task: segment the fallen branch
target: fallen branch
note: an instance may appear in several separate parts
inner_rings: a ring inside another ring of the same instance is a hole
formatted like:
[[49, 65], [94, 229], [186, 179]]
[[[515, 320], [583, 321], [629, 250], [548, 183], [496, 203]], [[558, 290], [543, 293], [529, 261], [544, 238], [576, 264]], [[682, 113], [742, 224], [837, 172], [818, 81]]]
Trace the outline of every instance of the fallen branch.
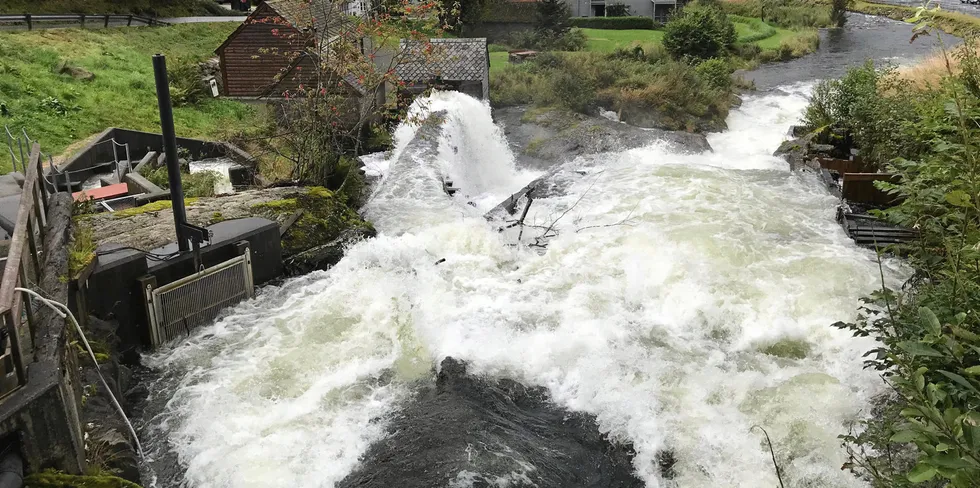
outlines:
[[604, 170], [597, 173], [597, 177], [590, 185], [580, 196], [573, 205], [566, 209], [549, 225], [541, 235], [535, 238], [535, 242], [532, 245], [539, 247], [546, 247], [546, 244], [542, 244], [540, 241], [544, 239], [557, 236], [557, 232], [551, 236], [547, 235], [553, 231], [554, 231], [554, 227], [559, 221], [579, 204], [588, 194], [598, 181]]
[[767, 431], [762, 427], [758, 425], [753, 425], [750, 429], [750, 431], [756, 428], [760, 429], [764, 434], [766, 438], [768, 444], [772, 459], [779, 482], [781, 488], [785, 488], [781, 475], [781, 470], [776, 460], [772, 443]]
[[604, 228], [618, 226], [622, 225], [625, 226], [630, 226], [634, 225], [630, 220], [632, 219], [632, 215], [638, 206], [640, 202], [636, 202], [638, 203], [630, 210], [625, 218], [615, 223], [610, 224], [598, 225], [585, 226], [576, 230], [576, 233], [580, 232], [583, 230], [597, 228]]

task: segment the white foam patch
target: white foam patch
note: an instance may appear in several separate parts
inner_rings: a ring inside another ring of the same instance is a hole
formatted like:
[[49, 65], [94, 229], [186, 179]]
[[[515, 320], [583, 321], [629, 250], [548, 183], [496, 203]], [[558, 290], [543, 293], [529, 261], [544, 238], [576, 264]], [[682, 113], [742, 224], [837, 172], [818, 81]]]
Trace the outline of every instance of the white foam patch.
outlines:
[[[793, 173], [771, 154], [805, 103], [806, 86], [749, 99], [729, 117], [730, 132], [711, 136], [714, 154], [676, 155], [660, 145], [600, 156], [604, 169], [574, 184], [569, 195], [535, 201], [528, 221], [545, 226], [564, 213], [546, 253], [516, 248], [466, 204], [421, 192], [418, 203], [380, 215], [382, 236], [354, 246], [337, 267], [270, 290], [178, 347], [151, 357], [153, 365], [182, 380], [166, 410], [150, 422], [180, 455], [191, 487], [330, 487], [352, 470], [371, 442], [382, 438], [387, 418], [410, 391], [408, 385], [446, 355], [469, 362], [473, 371], [547, 387], [559, 405], [597, 415], [600, 430], [636, 446], [636, 471], [649, 487], [773, 486], [777, 484], [766, 444], [754, 425], [764, 426], [773, 439], [788, 486], [866, 487], [839, 467], [846, 459], [837, 437], [882, 387], [874, 373], [862, 370], [861, 354], [874, 345], [828, 326], [854, 317], [859, 297], [879, 286], [875, 253], [856, 247], [834, 222], [835, 202], [812, 177]], [[472, 168], [447, 167], [461, 187], [488, 195], [508, 189], [522, 177], [492, 143], [474, 152], [464, 149], [474, 135], [488, 129], [489, 113], [475, 111], [453, 121], [452, 138]], [[426, 187], [424, 172], [396, 173], [393, 165], [387, 180], [402, 185], [403, 198]], [[669, 486], [660, 478], [656, 456], [663, 448], [674, 451], [676, 479]], [[805, 357], [781, 357], [764, 353], [773, 345], [803, 350]], [[896, 280], [905, 271], [886, 261], [886, 274]], [[479, 474], [464, 472], [453, 483], [464, 486]], [[433, 167], [445, 168], [445, 150]], [[474, 106], [457, 98], [447, 105]]]

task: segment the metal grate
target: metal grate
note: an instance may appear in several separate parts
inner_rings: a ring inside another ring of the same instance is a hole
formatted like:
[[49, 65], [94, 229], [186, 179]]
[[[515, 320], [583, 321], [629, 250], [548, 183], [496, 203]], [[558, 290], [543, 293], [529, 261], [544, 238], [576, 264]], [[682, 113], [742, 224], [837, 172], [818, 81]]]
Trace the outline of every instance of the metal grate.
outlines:
[[187, 335], [196, 327], [207, 324], [214, 320], [225, 307], [233, 305], [253, 296], [253, 279], [249, 248], [246, 246], [242, 255], [177, 281], [155, 289], [147, 288], [147, 298], [152, 346], [156, 348], [178, 337]]

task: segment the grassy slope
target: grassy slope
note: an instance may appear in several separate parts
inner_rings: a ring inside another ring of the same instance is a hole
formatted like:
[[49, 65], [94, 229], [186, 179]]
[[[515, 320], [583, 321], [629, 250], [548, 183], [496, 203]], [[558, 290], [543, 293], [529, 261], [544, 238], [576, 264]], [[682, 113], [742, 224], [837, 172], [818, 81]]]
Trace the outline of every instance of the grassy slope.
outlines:
[[213, 0], [49, 0], [1, 0], [0, 5], [0, 14], [15, 14], [32, 13], [36, 14], [51, 13], [126, 14], [146, 15], [164, 17], [232, 14], [231, 11], [220, 6]]
[[[0, 103], [6, 104], [10, 116], [0, 116], [0, 125], [26, 129], [31, 136], [40, 140], [44, 152], [58, 154], [70, 144], [112, 126], [152, 131], [159, 131], [159, 119], [151, 61], [151, 55], [158, 52], [168, 55], [168, 64], [172, 65], [179, 59], [195, 60], [212, 56], [213, 51], [236, 26], [232, 24], [191, 24], [157, 28], [119, 28], [103, 30], [55, 30], [0, 34]], [[198, 106], [174, 108], [176, 133], [180, 136], [214, 138], [230, 132], [258, 125], [257, 110], [240, 102], [208, 99]], [[94, 81], [84, 81], [55, 73], [54, 68], [65, 59], [97, 75]], [[68, 109], [67, 113], [59, 115], [52, 98]]]
[[[940, 10], [930, 16], [929, 24], [953, 35], [964, 38], [980, 36], [980, 18], [964, 13]], [[850, 8], [851, 10], [872, 15], [884, 16], [897, 20], [905, 20], [914, 16], [916, 12], [916, 7], [897, 6], [881, 4], [860, 0], [856, 0]]]

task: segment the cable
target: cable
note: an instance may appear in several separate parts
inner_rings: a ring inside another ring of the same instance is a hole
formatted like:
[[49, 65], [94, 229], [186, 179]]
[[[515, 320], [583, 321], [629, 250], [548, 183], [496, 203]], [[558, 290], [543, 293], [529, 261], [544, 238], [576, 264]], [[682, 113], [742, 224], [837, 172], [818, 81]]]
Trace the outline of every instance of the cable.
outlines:
[[[135, 430], [113, 393], [103, 375], [101, 369], [93, 351], [82, 329], [73, 314], [67, 306], [59, 302], [45, 298], [35, 291], [24, 288], [18, 287], [14, 290], [27, 293], [39, 300], [55, 312], [61, 318], [70, 318], [80, 336], [85, 347], [95, 365], [97, 372], [102, 383], [114, 405], [127, 426], [131, 434], [139, 455], [142, 460], [144, 455], [141, 445]], [[60, 307], [64, 311], [59, 310]]]
[[[154, 253], [130, 246], [122, 246], [115, 248], [97, 252], [96, 256], [103, 256], [126, 250], [130, 250], [139, 252], [145, 254], [148, 259], [155, 261], [165, 261], [182, 254], [180, 250], [167, 255]], [[208, 246], [203, 246], [203, 248]]]

